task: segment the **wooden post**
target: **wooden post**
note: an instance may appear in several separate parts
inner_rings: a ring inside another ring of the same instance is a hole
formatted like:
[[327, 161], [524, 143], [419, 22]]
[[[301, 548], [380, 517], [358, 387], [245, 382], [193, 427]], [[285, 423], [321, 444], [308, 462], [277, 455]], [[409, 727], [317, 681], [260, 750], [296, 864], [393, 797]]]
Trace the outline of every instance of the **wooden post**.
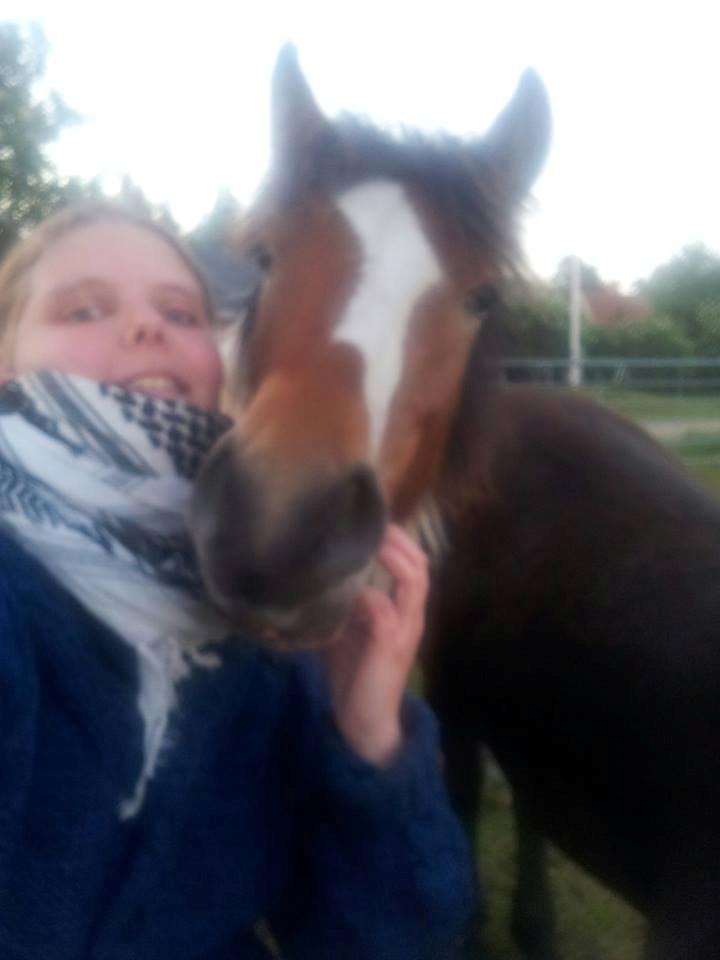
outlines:
[[568, 380], [569, 385], [573, 387], [579, 387], [583, 382], [581, 324], [582, 320], [581, 308], [580, 259], [573, 255], [570, 259], [569, 310], [569, 357]]

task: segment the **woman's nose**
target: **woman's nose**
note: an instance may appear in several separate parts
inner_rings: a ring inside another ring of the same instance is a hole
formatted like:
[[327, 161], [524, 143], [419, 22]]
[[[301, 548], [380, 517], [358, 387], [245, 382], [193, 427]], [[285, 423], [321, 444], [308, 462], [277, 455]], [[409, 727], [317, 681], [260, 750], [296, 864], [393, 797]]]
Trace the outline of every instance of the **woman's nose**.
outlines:
[[123, 339], [126, 345], [132, 346], [137, 345], [159, 343], [164, 339], [164, 330], [163, 319], [161, 315], [149, 307], [137, 307], [129, 310], [124, 320], [123, 331]]

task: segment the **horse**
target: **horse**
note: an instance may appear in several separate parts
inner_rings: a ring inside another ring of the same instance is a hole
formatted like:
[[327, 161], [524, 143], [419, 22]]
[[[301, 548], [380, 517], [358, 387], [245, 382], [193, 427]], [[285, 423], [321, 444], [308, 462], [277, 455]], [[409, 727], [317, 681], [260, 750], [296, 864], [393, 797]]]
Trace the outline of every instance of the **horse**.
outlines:
[[[512, 99], [482, 139], [411, 136], [396, 139], [350, 117], [330, 123], [320, 111], [290, 48], [278, 59], [273, 82], [273, 166], [243, 232], [243, 246], [265, 275], [242, 332], [236, 364], [240, 388], [235, 426], [212, 451], [199, 479], [192, 509], [198, 559], [210, 594], [219, 609], [276, 648], [331, 641], [373, 569], [373, 557], [388, 517], [418, 531], [435, 555], [437, 566], [429, 611], [425, 668], [428, 695], [442, 723], [448, 784], [467, 818], [474, 816], [477, 744], [488, 743], [513, 787], [522, 823], [528, 822], [647, 914], [650, 960], [709, 960], [720, 955], [720, 648], [720, 507], [666, 452], [638, 428], [582, 396], [502, 382], [493, 372], [487, 333], [497, 312], [497, 287], [518, 266], [517, 216], [546, 155], [550, 130], [549, 101], [537, 74], [525, 73]], [[535, 956], [551, 956], [548, 938], [535, 944]]]

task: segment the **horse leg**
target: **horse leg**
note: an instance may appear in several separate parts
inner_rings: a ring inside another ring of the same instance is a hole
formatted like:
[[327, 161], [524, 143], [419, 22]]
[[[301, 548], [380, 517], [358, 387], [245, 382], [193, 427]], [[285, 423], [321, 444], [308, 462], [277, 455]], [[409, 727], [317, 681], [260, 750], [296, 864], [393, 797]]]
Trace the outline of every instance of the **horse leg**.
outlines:
[[516, 881], [512, 909], [511, 927], [514, 940], [529, 960], [556, 960], [554, 907], [549, 883], [546, 842], [531, 823], [521, 797], [513, 791], [513, 807], [516, 836]]

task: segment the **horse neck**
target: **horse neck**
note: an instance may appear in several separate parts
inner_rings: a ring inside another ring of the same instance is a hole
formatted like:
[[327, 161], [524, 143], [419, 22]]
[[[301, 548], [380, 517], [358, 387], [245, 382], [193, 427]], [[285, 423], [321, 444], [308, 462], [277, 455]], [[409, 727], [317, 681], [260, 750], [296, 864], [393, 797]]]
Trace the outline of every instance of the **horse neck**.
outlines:
[[496, 363], [484, 353], [482, 342], [478, 342], [473, 349], [466, 370], [455, 414], [451, 422], [444, 460], [434, 492], [443, 512], [454, 508], [465, 509], [470, 501], [477, 504], [492, 497], [492, 464], [495, 448], [502, 425], [497, 416], [497, 406], [503, 392], [503, 386]]

